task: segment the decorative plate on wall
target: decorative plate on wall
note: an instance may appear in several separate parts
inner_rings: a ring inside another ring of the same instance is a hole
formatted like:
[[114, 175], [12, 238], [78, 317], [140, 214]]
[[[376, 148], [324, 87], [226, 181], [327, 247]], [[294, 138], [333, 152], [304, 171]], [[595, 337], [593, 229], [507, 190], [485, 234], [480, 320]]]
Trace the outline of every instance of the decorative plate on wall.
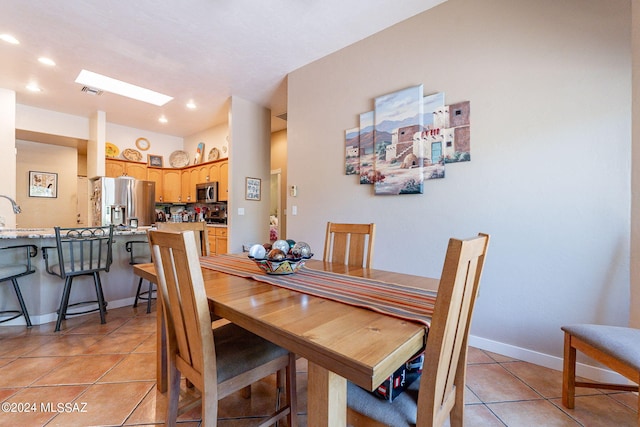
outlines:
[[150, 142], [145, 138], [141, 138], [143, 137], [136, 139], [136, 147], [140, 150], [145, 151], [149, 149], [150, 147]]
[[187, 166], [189, 163], [189, 157], [187, 152], [181, 150], [177, 150], [172, 153], [169, 158], [170, 165], [174, 168], [179, 168]]
[[138, 151], [133, 149], [125, 149], [122, 154], [125, 159], [132, 161], [140, 162], [142, 158], [142, 154]]
[[220, 153], [218, 149], [218, 148], [215, 147], [211, 149], [208, 155], [208, 161], [212, 161], [217, 160], [220, 158]]
[[105, 147], [105, 153], [106, 157], [114, 158], [118, 156], [120, 152], [119, 148], [117, 146], [110, 142], [106, 142]]

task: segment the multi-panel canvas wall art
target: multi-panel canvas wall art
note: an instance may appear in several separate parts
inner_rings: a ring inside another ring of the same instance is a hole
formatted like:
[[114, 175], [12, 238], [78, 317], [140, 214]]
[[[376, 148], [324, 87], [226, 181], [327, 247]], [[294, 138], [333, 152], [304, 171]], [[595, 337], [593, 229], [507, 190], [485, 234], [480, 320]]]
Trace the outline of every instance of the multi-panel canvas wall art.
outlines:
[[470, 161], [470, 101], [446, 105], [443, 92], [423, 96], [423, 85], [418, 85], [375, 98], [375, 110], [359, 114], [359, 127], [345, 130], [345, 175], [359, 175], [360, 184], [372, 184], [376, 195], [414, 194], [423, 193], [424, 181], [434, 179], [441, 179], [445, 177], [445, 164]]

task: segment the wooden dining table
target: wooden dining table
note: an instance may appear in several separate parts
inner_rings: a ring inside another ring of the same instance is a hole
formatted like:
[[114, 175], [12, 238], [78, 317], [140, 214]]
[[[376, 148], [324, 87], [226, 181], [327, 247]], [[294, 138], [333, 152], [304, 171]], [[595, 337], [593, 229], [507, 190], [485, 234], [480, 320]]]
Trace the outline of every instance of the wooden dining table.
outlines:
[[[346, 398], [347, 380], [372, 392], [400, 366], [424, 347], [426, 340], [425, 325], [367, 309], [287, 289], [274, 285], [202, 267], [206, 292], [212, 313], [226, 319], [295, 353], [308, 361], [307, 419], [310, 426], [346, 426]], [[381, 270], [345, 266], [311, 259], [306, 262], [306, 268], [315, 269], [429, 290], [437, 290], [439, 280], [430, 278]], [[158, 349], [157, 384], [160, 391], [165, 391], [167, 382], [166, 342], [161, 304], [158, 304]], [[139, 264], [134, 266], [135, 274], [157, 284], [154, 264]]]

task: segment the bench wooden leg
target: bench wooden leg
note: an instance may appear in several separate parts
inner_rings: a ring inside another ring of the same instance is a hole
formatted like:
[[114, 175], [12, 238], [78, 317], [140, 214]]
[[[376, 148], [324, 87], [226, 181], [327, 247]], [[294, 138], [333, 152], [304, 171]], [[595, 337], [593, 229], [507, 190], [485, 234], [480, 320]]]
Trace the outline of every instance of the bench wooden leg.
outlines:
[[576, 349], [571, 346], [571, 335], [565, 331], [564, 344], [563, 380], [562, 391], [562, 403], [566, 408], [573, 409], [575, 405], [575, 389], [576, 367]]

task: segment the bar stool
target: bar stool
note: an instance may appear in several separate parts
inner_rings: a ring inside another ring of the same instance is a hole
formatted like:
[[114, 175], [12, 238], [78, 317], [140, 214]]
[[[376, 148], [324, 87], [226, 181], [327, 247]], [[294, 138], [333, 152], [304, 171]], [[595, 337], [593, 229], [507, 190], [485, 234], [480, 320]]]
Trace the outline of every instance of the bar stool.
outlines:
[[0, 311], [0, 316], [9, 315], [13, 316], [0, 320], [0, 324], [17, 318], [21, 316], [24, 316], [28, 329], [32, 326], [30, 319], [17, 279], [19, 277], [34, 273], [36, 271], [31, 263], [31, 259], [37, 255], [37, 246], [30, 244], [28, 245], [19, 245], [0, 248], [4, 256], [12, 258], [13, 263], [10, 264], [0, 265], [0, 283], [8, 281], [12, 282], [14, 290], [20, 306], [20, 310], [6, 310]]
[[[113, 225], [102, 227], [88, 227], [68, 228], [54, 227], [57, 244], [55, 248], [47, 247], [42, 248], [46, 269], [49, 274], [55, 275], [65, 280], [64, 288], [58, 313], [55, 332], [60, 330], [61, 323], [67, 316], [83, 314], [95, 311], [100, 311], [101, 324], [107, 323], [105, 318], [107, 302], [105, 301], [99, 272], [108, 272], [112, 261]], [[69, 305], [70, 294], [73, 280], [76, 276], [93, 276], [97, 300], [77, 302]], [[68, 308], [74, 306], [97, 303], [98, 307], [81, 311], [69, 312]], [[50, 252], [57, 254], [57, 264], [49, 260]]]
[[[141, 255], [140, 252], [144, 248], [149, 248], [149, 244], [148, 241], [128, 241], [125, 245], [125, 249], [130, 255], [129, 265], [133, 265], [152, 262], [150, 254]], [[152, 295], [155, 291], [153, 283], [148, 282], [148, 289], [145, 291], [142, 290], [143, 277], [140, 277], [138, 284], [133, 307], [137, 307], [139, 299], [147, 301], [147, 313], [151, 313], [151, 301], [157, 298]], [[136, 255], [136, 248], [139, 249]]]

